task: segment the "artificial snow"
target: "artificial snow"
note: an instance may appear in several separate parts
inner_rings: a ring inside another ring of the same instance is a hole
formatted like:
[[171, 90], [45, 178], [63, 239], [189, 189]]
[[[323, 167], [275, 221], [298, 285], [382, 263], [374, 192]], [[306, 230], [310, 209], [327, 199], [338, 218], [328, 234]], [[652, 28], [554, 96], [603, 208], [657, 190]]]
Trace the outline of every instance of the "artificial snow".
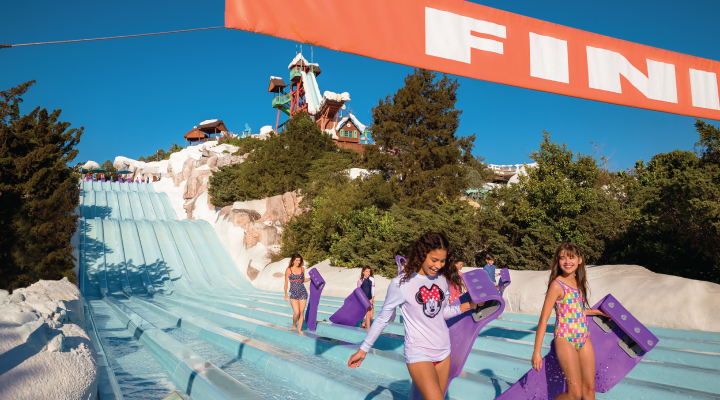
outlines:
[[208, 119], [210, 120], [205, 120], [201, 122], [200, 123], [198, 126], [202, 126], [208, 124], [214, 123], [218, 121], [218, 119]]
[[7, 291], [0, 291], [0, 399], [96, 399], [98, 380], [98, 367], [89, 338], [84, 328], [85, 324], [81, 294], [75, 285], [64, 278], [59, 281], [40, 281], [27, 288], [15, 290], [12, 296], [7, 296]]
[[293, 59], [289, 65], [288, 64], [288, 69], [292, 69], [301, 59], [304, 65], [305, 65], [309, 64], [302, 54], [303, 53], [298, 53]]
[[81, 167], [89, 170], [91, 169], [100, 168], [100, 166], [97, 162], [93, 161], [88, 161]]
[[364, 133], [366, 129], [367, 129], [365, 125], [361, 123], [360, 122], [352, 113], [349, 113], [349, 114], [343, 117], [337, 124], [335, 129], [338, 131], [343, 128], [346, 123], [350, 120], [354, 123], [357, 128], [361, 133]]
[[260, 132], [259, 133], [260, 138], [265, 139], [268, 137], [271, 132], [274, 132], [274, 128], [272, 126], [268, 125], [260, 128]]

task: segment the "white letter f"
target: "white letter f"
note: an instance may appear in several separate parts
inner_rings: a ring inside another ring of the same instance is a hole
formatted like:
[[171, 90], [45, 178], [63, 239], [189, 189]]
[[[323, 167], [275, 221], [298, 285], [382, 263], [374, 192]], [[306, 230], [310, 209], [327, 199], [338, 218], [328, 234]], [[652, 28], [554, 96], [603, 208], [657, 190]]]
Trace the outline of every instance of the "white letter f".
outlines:
[[471, 64], [471, 48], [503, 54], [503, 42], [472, 36], [471, 31], [499, 37], [506, 38], [506, 27], [501, 25], [481, 20], [478, 20], [448, 12], [425, 7], [425, 14], [426, 54]]

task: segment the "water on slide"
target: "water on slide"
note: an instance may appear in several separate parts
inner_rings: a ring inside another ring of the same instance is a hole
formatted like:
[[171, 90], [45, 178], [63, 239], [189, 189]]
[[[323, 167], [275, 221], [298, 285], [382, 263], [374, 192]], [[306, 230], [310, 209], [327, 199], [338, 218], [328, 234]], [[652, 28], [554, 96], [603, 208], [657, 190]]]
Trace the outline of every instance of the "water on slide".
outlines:
[[[101, 398], [161, 398], [176, 389], [186, 397], [205, 398], [273, 399], [408, 398], [410, 380], [404, 364], [402, 315], [398, 313], [359, 370], [349, 370], [345, 363], [365, 337], [364, 329], [329, 324], [328, 319], [343, 303], [343, 298], [322, 297], [318, 309], [318, 331], [297, 334], [290, 330], [292, 312], [281, 293], [258, 290], [239, 272], [211, 225], [204, 221], [178, 220], [166, 193], [156, 193], [151, 185], [82, 183], [80, 283], [88, 311], [93, 317], [102, 352], [106, 355], [112, 375], [101, 381]], [[624, 380], [607, 393], [598, 393], [598, 399], [654, 398], [659, 399], [720, 399], [720, 333], [651, 328], [661, 341]], [[504, 313], [502, 320], [493, 321], [479, 333], [460, 377], [454, 380], [449, 390], [450, 399], [495, 398], [527, 372], [535, 334], [537, 316]], [[543, 345], [546, 353], [553, 333], [550, 328]], [[112, 378], [118, 385], [108, 385]]]

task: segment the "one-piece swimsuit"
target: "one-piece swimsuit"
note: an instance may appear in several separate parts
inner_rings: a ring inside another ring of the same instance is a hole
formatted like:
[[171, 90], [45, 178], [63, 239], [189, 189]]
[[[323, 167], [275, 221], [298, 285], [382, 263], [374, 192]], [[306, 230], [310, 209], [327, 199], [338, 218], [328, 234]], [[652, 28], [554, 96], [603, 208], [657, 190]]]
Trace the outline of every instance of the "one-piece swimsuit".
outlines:
[[584, 301], [580, 291], [556, 279], [563, 289], [564, 294], [563, 298], [555, 302], [556, 321], [554, 334], [554, 338], [561, 338], [568, 341], [575, 346], [576, 350], [580, 350], [585, 343], [589, 335], [585, 311]]
[[301, 268], [301, 274], [296, 275], [292, 272], [292, 268], [290, 268], [289, 283], [290, 283], [289, 294], [289, 298], [295, 300], [307, 300], [308, 294], [304, 284], [305, 279], [304, 274], [304, 268]]

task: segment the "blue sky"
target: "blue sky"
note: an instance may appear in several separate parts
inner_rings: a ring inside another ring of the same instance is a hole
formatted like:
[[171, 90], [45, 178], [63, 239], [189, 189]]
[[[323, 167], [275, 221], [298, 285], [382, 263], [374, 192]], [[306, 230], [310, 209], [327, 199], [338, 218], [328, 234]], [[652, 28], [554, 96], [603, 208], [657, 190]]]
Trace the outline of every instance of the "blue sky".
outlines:
[[[24, 98], [23, 113], [37, 106], [64, 110], [60, 119], [85, 128], [77, 161], [92, 159], [101, 163], [118, 155], [136, 158], [185, 140], [181, 136], [204, 119], [222, 118], [231, 131], [240, 132], [247, 122], [255, 133], [264, 125], [274, 125], [276, 113], [270, 105], [272, 95], [266, 92], [270, 75], [287, 77], [287, 65], [295, 54], [295, 42], [239, 31], [221, 29], [150, 37], [15, 48], [0, 50], [0, 91], [35, 78], [37, 83]], [[477, 134], [474, 153], [484, 156], [487, 162], [499, 164], [523, 163], [542, 139], [542, 129], [549, 131], [554, 141], [565, 142], [575, 152], [592, 153], [591, 141], [601, 144], [615, 169], [629, 168], [639, 159], [649, 160], [654, 154], [679, 149], [691, 150], [697, 138], [692, 118], [601, 103], [462, 78], [456, 107], [463, 110], [459, 135]], [[709, 59], [720, 60], [720, 35], [711, 16], [720, 15], [720, 0], [648, 0], [588, 2], [568, 1], [539, 2], [535, 0], [482, 0], [484, 5], [584, 30]], [[144, 33], [224, 25], [224, 0], [187, 1], [169, 0], [107, 2], [35, 0], [22, 2], [6, 2], [0, 15], [0, 43], [12, 44]], [[323, 68], [318, 80], [321, 91], [350, 92], [352, 109], [363, 123], [371, 123], [371, 110], [381, 98], [396, 91], [412, 68], [315, 47], [314, 59]]]

